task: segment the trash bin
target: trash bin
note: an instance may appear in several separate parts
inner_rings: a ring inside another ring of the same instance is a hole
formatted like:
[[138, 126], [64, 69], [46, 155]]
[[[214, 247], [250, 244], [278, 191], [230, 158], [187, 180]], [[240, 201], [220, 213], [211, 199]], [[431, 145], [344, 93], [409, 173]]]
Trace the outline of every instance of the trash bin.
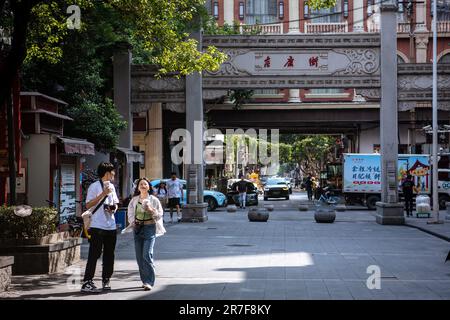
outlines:
[[115, 216], [117, 230], [120, 232], [126, 227], [127, 209], [126, 207], [121, 207], [116, 211]]

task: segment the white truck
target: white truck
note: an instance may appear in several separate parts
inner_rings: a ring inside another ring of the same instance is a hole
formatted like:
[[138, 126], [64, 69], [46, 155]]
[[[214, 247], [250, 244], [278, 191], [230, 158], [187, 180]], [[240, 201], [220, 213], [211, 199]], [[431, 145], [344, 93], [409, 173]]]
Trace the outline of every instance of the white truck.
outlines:
[[[357, 203], [365, 205], [370, 209], [376, 209], [376, 202], [381, 200], [381, 158], [380, 154], [352, 154], [348, 153], [343, 155], [343, 174], [342, 191], [348, 205]], [[432, 183], [431, 176], [430, 156], [418, 154], [398, 154], [397, 177], [400, 197], [402, 197], [401, 188], [402, 183], [408, 174], [412, 175], [414, 183], [414, 194], [426, 194], [430, 195]], [[450, 169], [439, 169], [439, 201], [441, 209], [445, 208], [445, 203], [450, 201]]]

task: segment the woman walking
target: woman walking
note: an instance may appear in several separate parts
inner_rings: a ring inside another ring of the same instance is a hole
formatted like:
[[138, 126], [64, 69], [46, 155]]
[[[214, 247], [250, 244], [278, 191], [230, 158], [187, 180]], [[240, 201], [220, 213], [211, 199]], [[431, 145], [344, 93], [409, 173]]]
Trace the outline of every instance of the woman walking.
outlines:
[[155, 192], [155, 196], [160, 200], [163, 211], [164, 212], [165, 207], [166, 209], [168, 198], [168, 192], [166, 186], [166, 184], [163, 180], [159, 185]]
[[153, 249], [156, 237], [163, 235], [166, 231], [163, 225], [162, 219], [163, 215], [163, 210], [159, 199], [149, 193], [150, 187], [149, 180], [142, 178], [138, 180], [134, 196], [129, 203], [128, 210], [128, 214], [129, 228], [133, 228], [134, 232], [135, 247], [136, 257], [139, 268], [140, 276], [143, 283], [142, 287], [147, 291], [153, 288], [155, 281], [155, 270], [153, 256]]

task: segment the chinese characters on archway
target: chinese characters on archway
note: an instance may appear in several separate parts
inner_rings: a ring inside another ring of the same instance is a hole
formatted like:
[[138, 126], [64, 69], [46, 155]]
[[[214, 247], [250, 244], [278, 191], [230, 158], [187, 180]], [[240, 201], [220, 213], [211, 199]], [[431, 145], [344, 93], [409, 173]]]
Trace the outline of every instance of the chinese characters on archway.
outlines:
[[[296, 63], [295, 59], [292, 55], [288, 55], [284, 61], [284, 63], [283, 67], [286, 68], [294, 68]], [[307, 64], [311, 67], [319, 68], [319, 57], [317, 56], [312, 56], [307, 60]], [[264, 68], [271, 68], [272, 66], [272, 58], [270, 55], [266, 55], [264, 59]]]

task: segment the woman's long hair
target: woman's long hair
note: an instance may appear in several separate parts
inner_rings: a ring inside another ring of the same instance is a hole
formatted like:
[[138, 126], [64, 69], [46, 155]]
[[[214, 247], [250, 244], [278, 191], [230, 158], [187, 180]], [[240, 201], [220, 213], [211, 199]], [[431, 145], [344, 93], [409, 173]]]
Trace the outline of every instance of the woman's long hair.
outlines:
[[148, 179], [144, 178], [139, 178], [136, 185], [134, 192], [133, 197], [136, 196], [140, 195], [139, 186], [140, 182], [143, 180], [147, 181], [147, 182], [149, 185], [149, 191], [148, 191], [151, 196], [152, 192], [152, 188], [151, 184]]

